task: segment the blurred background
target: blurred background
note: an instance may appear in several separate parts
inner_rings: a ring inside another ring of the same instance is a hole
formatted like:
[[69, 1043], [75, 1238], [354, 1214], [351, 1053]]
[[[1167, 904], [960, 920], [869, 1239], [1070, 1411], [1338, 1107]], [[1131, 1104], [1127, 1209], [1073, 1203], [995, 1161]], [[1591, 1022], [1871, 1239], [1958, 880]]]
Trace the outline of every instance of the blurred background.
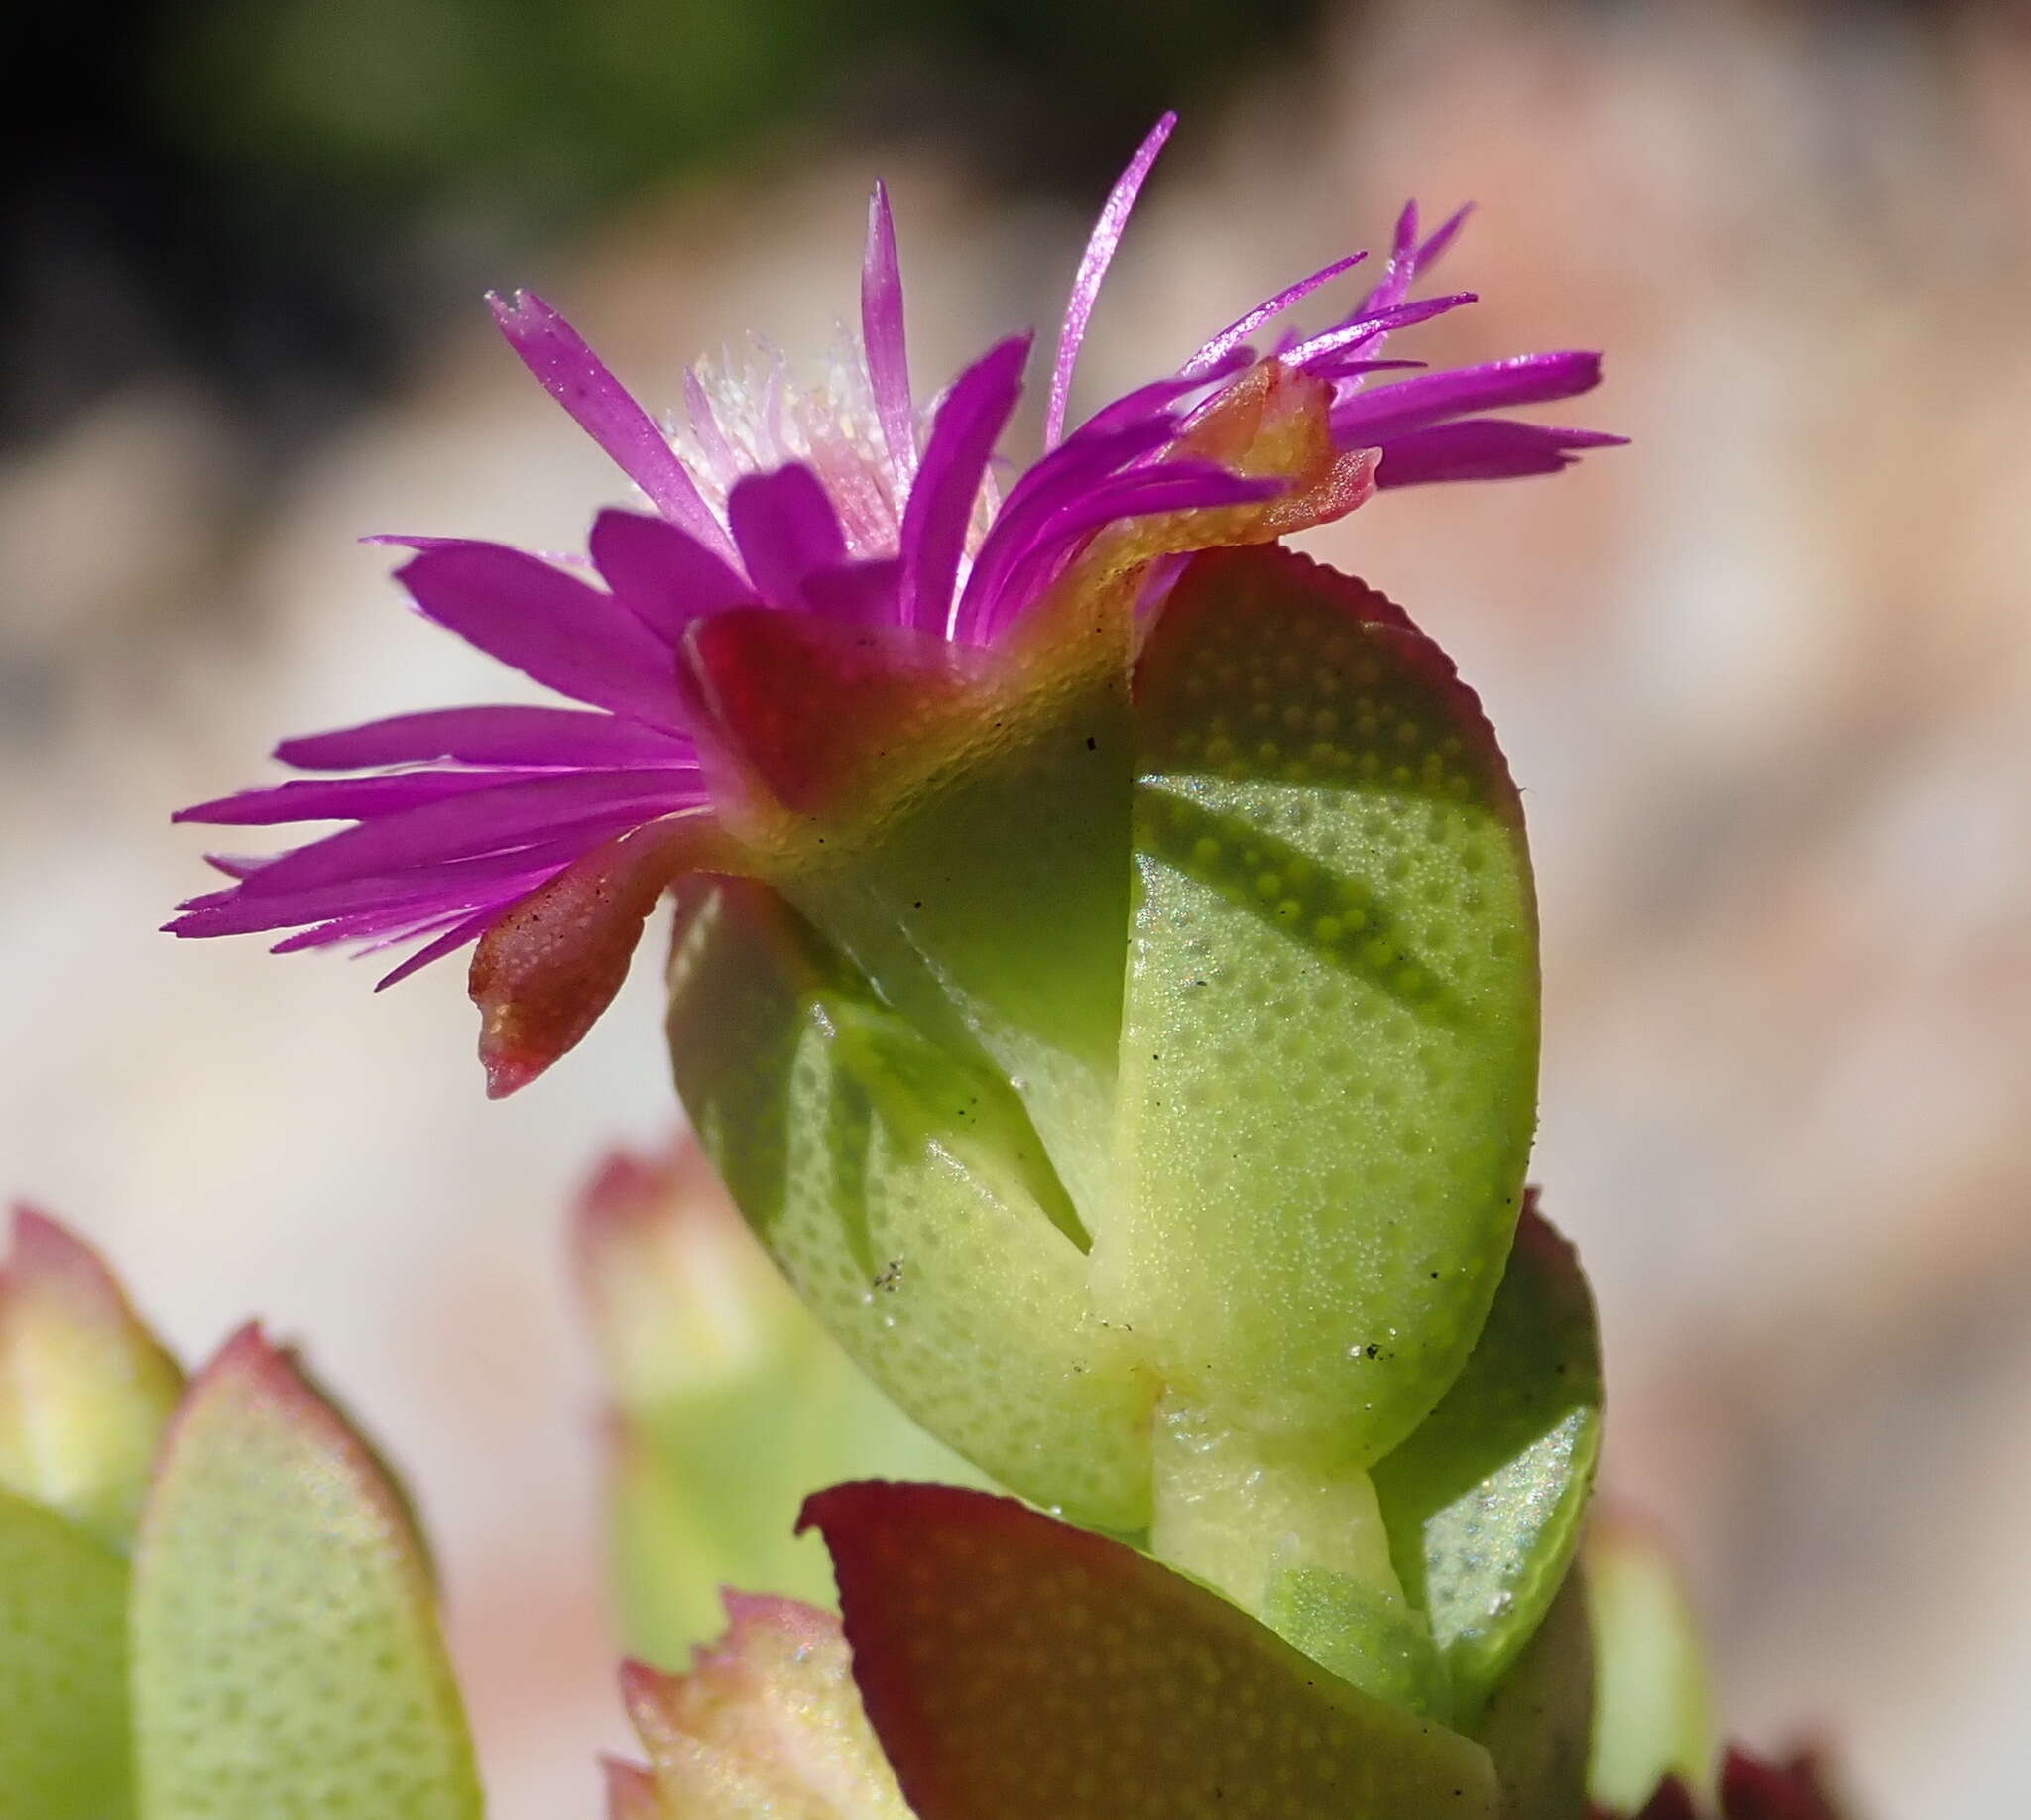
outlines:
[[670, 1127], [652, 965], [570, 1063], [505, 1106], [484, 1101], [457, 965], [376, 999], [365, 970], [153, 932], [204, 874], [169, 809], [259, 779], [276, 736], [502, 690], [488, 664], [406, 614], [365, 532], [429, 530], [570, 548], [618, 479], [494, 339], [478, 297], [490, 284], [542, 289], [652, 404], [674, 401], [681, 362], [757, 331], [789, 350], [822, 350], [851, 314], [867, 182], [886, 174], [899, 208], [916, 371], [940, 379], [1001, 329], [1052, 318], [1105, 184], [1160, 108], [1186, 112], [1102, 302], [1084, 375], [1096, 398], [1166, 368], [1246, 304], [1353, 244], [1379, 244], [1403, 195], [1484, 205], [1448, 274], [1489, 301], [1420, 333], [1419, 355], [1453, 361], [1569, 344], [1610, 349], [1609, 383], [1568, 418], [1637, 438], [1559, 480], [1390, 495], [1316, 542], [1416, 612], [1482, 691], [1529, 793], [1547, 938], [1547, 1061], [1538, 1179], [1591, 1264], [1609, 1334], [1613, 1494], [1654, 1514], [1684, 1548], [1734, 1729], [1765, 1747], [1822, 1731], [1878, 1820], [2002, 1820], [2031, 1811], [2031, 28], [2017, 11], [1944, 5], [1073, 0], [167, 0], [54, 16], [36, 77], [63, 106], [5, 163], [0, 388], [0, 1176], [105, 1243], [151, 1314], [194, 1357], [250, 1309], [299, 1339], [409, 1472], [446, 1564], [452, 1628], [501, 1820], [594, 1811], [593, 1749], [621, 1740], [596, 1557], [594, 1373], [563, 1261], [569, 1196], [606, 1148]]

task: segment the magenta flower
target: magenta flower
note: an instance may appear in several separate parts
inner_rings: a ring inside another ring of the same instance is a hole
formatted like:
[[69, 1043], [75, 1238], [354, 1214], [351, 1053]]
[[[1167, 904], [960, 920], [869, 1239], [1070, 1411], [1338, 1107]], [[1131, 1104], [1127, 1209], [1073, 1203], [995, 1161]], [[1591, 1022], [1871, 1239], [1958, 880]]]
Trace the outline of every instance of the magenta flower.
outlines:
[[[725, 685], [698, 657], [701, 629], [720, 616], [761, 609], [782, 617], [782, 635], [917, 656], [960, 670], [1002, 642], [1077, 563], [1141, 564], [1142, 604], [1153, 604], [1183, 551], [1272, 539], [1346, 514], [1380, 487], [1553, 472], [1614, 436], [1519, 422], [1496, 413], [1585, 393], [1600, 379], [1597, 353], [1542, 353], [1372, 386], [1374, 374], [1423, 364], [1383, 356], [1388, 335], [1473, 302], [1473, 295], [1409, 296], [1457, 235], [1465, 209], [1422, 237], [1414, 204], [1404, 209], [1380, 282], [1320, 332], [1284, 328], [1264, 355], [1252, 340], [1364, 257], [1343, 257], [1266, 300], [1212, 337], [1177, 368], [1066, 427], [1074, 366], [1102, 281], [1139, 189], [1174, 123], [1167, 115], [1138, 149], [1103, 208], [1072, 286], [1051, 373], [1040, 455], [1007, 480], [995, 458], [1020, 394], [1030, 338], [1002, 340], [921, 408], [908, 375], [897, 252], [888, 198], [875, 188], [862, 276], [862, 343], [820, 389], [793, 395], [778, 362], [759, 376], [686, 375], [687, 425], [660, 426], [556, 312], [527, 294], [492, 306], [514, 350], [656, 509], [602, 512], [588, 537], [591, 572], [494, 543], [452, 539], [392, 539], [417, 550], [398, 575], [423, 614], [582, 707], [494, 706], [418, 712], [281, 744], [277, 758], [315, 775], [185, 808], [177, 819], [242, 827], [343, 819], [354, 825], [267, 859], [212, 858], [231, 884], [183, 903], [169, 931], [194, 937], [289, 930], [277, 952], [351, 943], [368, 952], [416, 943], [382, 987], [487, 935], [568, 876], [582, 888], [524, 930], [543, 943], [612, 930], [567, 1022], [577, 1028], [540, 1057], [493, 1066], [495, 1092], [510, 1090], [578, 1038], [617, 986], [646, 910], [676, 872], [712, 863], [715, 814], [736, 785], [712, 738], [716, 691]], [[823, 769], [825, 730], [804, 716], [800, 764]]]

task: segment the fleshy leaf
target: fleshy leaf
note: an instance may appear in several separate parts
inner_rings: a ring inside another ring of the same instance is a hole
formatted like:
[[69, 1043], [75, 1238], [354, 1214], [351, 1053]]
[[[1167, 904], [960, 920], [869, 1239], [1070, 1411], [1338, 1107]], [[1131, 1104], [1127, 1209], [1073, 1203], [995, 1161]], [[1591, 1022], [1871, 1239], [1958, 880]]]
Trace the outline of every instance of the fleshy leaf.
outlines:
[[918, 1820], [1461, 1820], [1498, 1811], [1488, 1755], [1471, 1741], [1328, 1676], [1227, 1601], [1116, 1541], [1057, 1522], [1013, 1501], [950, 1487], [857, 1483], [818, 1494], [804, 1512], [832, 1550], [858, 1679], [870, 1718]]
[[1153, 1555], [1220, 1590], [1313, 1659], [1364, 1691], [1444, 1718], [1450, 1697], [1424, 1616], [1406, 1602], [1389, 1555], [1389, 1539], [1374, 1485], [1365, 1472], [1323, 1475], [1309, 1466], [1263, 1457], [1248, 1436], [1160, 1413], [1153, 1433], [1153, 1516], [1148, 1542]]
[[1131, 1325], [1175, 1401], [1325, 1470], [1362, 1468], [1391, 1450], [1434, 1406], [1472, 1349], [1508, 1253], [1534, 1118], [1538, 979], [1533, 900], [1517, 795], [1477, 703], [1442, 653], [1379, 594], [1277, 547], [1202, 553], [1186, 569], [1151, 633], [1136, 669], [1135, 900], [1121, 1049], [1118, 1204], [1093, 1251], [1096, 1304], [1110, 1319]]
[[577, 1231], [579, 1272], [614, 1401], [608, 1456], [613, 1565], [625, 1640], [630, 1653], [668, 1667], [720, 1629], [722, 1584], [826, 1602], [833, 1596], [829, 1565], [818, 1541], [791, 1533], [801, 1499], [817, 1486], [868, 1471], [970, 1481], [973, 1470], [911, 1423], [817, 1325], [742, 1223], [694, 1142], [658, 1159], [616, 1156], [582, 1200]]
[[0, 1487], [50, 1506], [116, 1549], [126, 1549], [159, 1436], [181, 1390], [181, 1373], [172, 1358], [135, 1315], [116, 1280], [99, 1258], [60, 1225], [25, 1207], [16, 1211], [12, 1254], [0, 1276]]
[[426, 1566], [403, 1502], [370, 1450], [284, 1356], [251, 1327], [234, 1336], [193, 1383], [168, 1437], [139, 1532], [131, 1624], [137, 1778], [145, 1820], [239, 1820], [247, 1814], [316, 1813], [323, 1820], [476, 1820], [482, 1808], [469, 1740], [441, 1640]]
[[1597, 1668], [1597, 1709], [1588, 1784], [1594, 1799], [1614, 1810], [1638, 1809], [1666, 1777], [1676, 1776], [1697, 1792], [1711, 1791], [1715, 1738], [1705, 1653], [1686, 1592], [1660, 1536], [1629, 1519], [1596, 1518], [1584, 1551]]
[[1598, 1335], [1591, 1296], [1572, 1247], [1536, 1212], [1533, 1195], [1521, 1220], [1501, 1285], [1468, 1364], [1431, 1416], [1374, 1470], [1375, 1483], [1405, 1588], [1429, 1616], [1433, 1636], [1451, 1670], [1458, 1718], [1466, 1724], [1522, 1650], [1566, 1578], [1578, 1543], [1600, 1443], [1602, 1393]]
[[629, 1715], [649, 1757], [647, 1773], [623, 1765], [609, 1774], [614, 1820], [901, 1820], [911, 1819], [862, 1707], [837, 1620], [791, 1600], [728, 1594], [728, 1634], [712, 1647], [699, 1650], [688, 1674], [670, 1677], [634, 1663], [623, 1670], [622, 1684]]
[[998, 1481], [1111, 1530], [1140, 1530], [1148, 1517], [1147, 1423], [1154, 1393], [1124, 1336], [1095, 1318], [1087, 1305], [1082, 1231], [1013, 1088], [980, 1057], [940, 1047], [897, 1014], [771, 889], [745, 880], [687, 880], [680, 886], [671, 973], [670, 1044], [679, 1090], [695, 1130], [743, 1211], [814, 1314], [909, 1415]]
[[114, 1549], [50, 1509], [0, 1490], [0, 1820], [123, 1820], [130, 1810], [125, 1620], [128, 1568]]
[[1584, 1587], [1579, 1572], [1571, 1572], [1527, 1645], [1487, 1701], [1475, 1734], [1491, 1753], [1503, 1793], [1503, 1820], [1581, 1820], [1587, 1811], [1587, 1773], [1594, 1702], [1592, 1640]]

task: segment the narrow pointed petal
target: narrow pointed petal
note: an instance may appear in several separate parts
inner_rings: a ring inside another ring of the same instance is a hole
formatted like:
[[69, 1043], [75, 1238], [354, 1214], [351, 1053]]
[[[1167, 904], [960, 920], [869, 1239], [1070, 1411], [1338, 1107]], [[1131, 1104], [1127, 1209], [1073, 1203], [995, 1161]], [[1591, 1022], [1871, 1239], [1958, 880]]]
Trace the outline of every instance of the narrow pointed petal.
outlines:
[[487, 930], [470, 966], [469, 991], [482, 1016], [480, 1051], [490, 1098], [503, 1098], [528, 1084], [584, 1037], [622, 985], [649, 912], [669, 882], [681, 872], [709, 861], [710, 824], [695, 815], [656, 823], [597, 849], [518, 904]]
[[533, 293], [518, 293], [512, 301], [491, 297], [489, 302], [502, 332], [529, 370], [617, 464], [664, 516], [709, 548], [731, 555], [729, 541], [684, 466], [655, 422], [562, 316]]
[[1097, 296], [1142, 185], [1176, 124], [1176, 113], [1166, 112], [1153, 127], [1119, 178], [1101, 211], [1084, 252], [1071, 289], [1055, 360], [1045, 422], [1044, 446], [1055, 446], [1062, 434], [1076, 361]]
[[1395, 330], [1421, 323], [1479, 301], [1478, 294], [1465, 292], [1393, 305], [1360, 315], [1300, 342], [1278, 356], [1292, 367], [1307, 367], [1320, 358], [1352, 346], [1360, 346]]
[[844, 536], [830, 498], [812, 470], [794, 463], [767, 474], [750, 474], [738, 482], [728, 496], [728, 517], [748, 574], [760, 599], [775, 607], [791, 608], [803, 606], [802, 585], [808, 574], [844, 563], [847, 553]]
[[1617, 435], [1495, 419], [1470, 419], [1422, 429], [1390, 439], [1375, 477], [1378, 489], [1453, 481], [1501, 479], [1555, 473], [1571, 465], [1583, 450], [1624, 445], [1628, 439]]
[[507, 910], [507, 904], [488, 906], [471, 915], [461, 919], [406, 958], [376, 982], [375, 992], [385, 991], [439, 960], [447, 957], [481, 938]]
[[492, 656], [566, 696], [659, 727], [673, 728], [674, 693], [669, 646], [610, 596], [535, 557], [505, 546], [471, 543], [424, 552], [400, 569], [397, 576], [424, 614]]
[[242, 883], [245, 899], [380, 877], [397, 869], [480, 856], [616, 820], [647, 821], [703, 799], [694, 772], [625, 769], [607, 772], [584, 771], [508, 784], [372, 819], [277, 857]]
[[456, 772], [421, 770], [401, 774], [339, 780], [299, 780], [258, 789], [176, 811], [171, 820], [214, 825], [267, 826], [306, 821], [363, 820], [456, 799], [508, 784], [531, 781], [548, 775], [540, 771], [492, 771]]
[[1258, 328], [1367, 258], [1366, 252], [1356, 252], [1333, 262], [1252, 308], [1202, 345], [1180, 370], [1188, 376], [1213, 367]]
[[482, 1806], [472, 1751], [438, 1626], [429, 1571], [403, 1498], [370, 1448], [307, 1382], [293, 1361], [250, 1327], [233, 1337], [193, 1383], [167, 1439], [145, 1510], [135, 1563], [131, 1625], [135, 1754], [140, 1810], [154, 1816], [302, 1812], [306, 1798], [324, 1820], [477, 1820]]
[[[395, 716], [336, 731], [287, 740], [276, 748], [275, 758], [303, 771], [341, 771], [445, 760], [490, 767], [578, 769], [681, 763], [691, 755], [685, 736], [602, 714], [534, 706], [504, 705], [454, 708]], [[177, 819], [203, 819], [191, 809]]]
[[846, 1635], [866, 1708], [916, 1820], [1114, 1820], [1131, 1811], [1179, 1820], [1405, 1820], [1409, 1815], [1492, 1820], [1499, 1803], [1487, 1754], [1470, 1740], [1337, 1681], [1216, 1594], [1120, 1543], [996, 1497], [951, 1487], [859, 1482], [821, 1492], [806, 1503], [803, 1521], [824, 1533], [840, 1586]]
[[616, 600], [673, 645], [691, 619], [736, 605], [755, 604], [756, 589], [695, 538], [663, 520], [610, 508], [596, 519], [587, 544], [593, 560]]
[[904, 303], [894, 220], [885, 183], [877, 182], [871, 199], [861, 294], [863, 340], [872, 390], [886, 444], [901, 490], [906, 490], [915, 470], [914, 414], [906, 356]]
[[1333, 409], [1334, 431], [1345, 440], [1376, 443], [1453, 418], [1575, 397], [1592, 389], [1601, 381], [1601, 355], [1595, 351], [1568, 351], [1534, 354], [1454, 371], [1434, 373], [1357, 394]]
[[0, 1274], [0, 1487], [49, 1507], [110, 1546], [125, 1549], [161, 1431], [181, 1391], [182, 1373], [157, 1339], [137, 1318], [114, 1276], [94, 1252], [60, 1224], [26, 1206], [15, 1209], [12, 1252]]
[[1028, 335], [1005, 339], [959, 377], [941, 405], [931, 426], [922, 462], [903, 515], [899, 550], [902, 565], [898, 609], [902, 624], [946, 637], [949, 610], [974, 506], [996, 445], [1020, 396], [1022, 370], [1030, 347]]

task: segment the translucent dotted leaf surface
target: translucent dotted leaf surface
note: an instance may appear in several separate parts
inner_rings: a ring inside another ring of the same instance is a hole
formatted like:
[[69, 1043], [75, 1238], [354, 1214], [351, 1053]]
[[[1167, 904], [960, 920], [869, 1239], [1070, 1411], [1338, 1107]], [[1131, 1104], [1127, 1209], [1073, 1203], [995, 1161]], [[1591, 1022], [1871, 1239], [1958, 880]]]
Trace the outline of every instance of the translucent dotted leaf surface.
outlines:
[[125, 1611], [129, 1571], [117, 1553], [55, 1512], [0, 1491], [0, 1820], [125, 1820], [129, 1813]]
[[1093, 1252], [1097, 1302], [1109, 1317], [1130, 1324], [1173, 1395], [1327, 1468], [1366, 1465], [1388, 1451], [1433, 1407], [1471, 1350], [1503, 1266], [1534, 1121], [1538, 996], [1534, 910], [1517, 797], [1477, 702], [1443, 655], [1381, 596], [1287, 551], [1218, 550], [1194, 559], [1158, 620], [1136, 669], [1135, 890], [1121, 1052], [1118, 1196]]
[[193, 1384], [170, 1433], [138, 1537], [131, 1623], [137, 1779], [142, 1820], [476, 1820], [482, 1806], [465, 1726], [441, 1643], [428, 1577], [405, 1509], [370, 1451], [282, 1355], [250, 1327], [233, 1338]]
[[889, 1007], [770, 889], [746, 881], [693, 882], [680, 892], [671, 976], [670, 1043], [679, 1090], [695, 1129], [743, 1210], [811, 1309], [908, 1414], [1002, 1483], [1103, 1528], [1139, 1531], [1148, 1517], [1148, 1418], [1154, 1391], [1123, 1335], [1096, 1318], [1088, 1302], [1081, 1227], [1011, 1085], [985, 1063], [932, 1041]]
[[1600, 1445], [1602, 1390], [1598, 1335], [1592, 1299], [1573, 1248], [1535, 1211], [1534, 1198], [1519, 1226], [1502, 1283], [1469, 1362], [1433, 1414], [1374, 1471], [1375, 1484], [1404, 1587], [1425, 1612], [1452, 1676], [1456, 1716], [1471, 1717], [1527, 1642], [1565, 1579], [1576, 1550]]
[[865, 1707], [918, 1820], [1492, 1820], [1499, 1809], [1491, 1762], [1480, 1746], [1432, 1722], [1359, 1693], [1317, 1667], [1220, 1597], [1128, 1548], [995, 1497], [954, 1488], [859, 1483], [818, 1494], [805, 1509], [832, 1551]]

